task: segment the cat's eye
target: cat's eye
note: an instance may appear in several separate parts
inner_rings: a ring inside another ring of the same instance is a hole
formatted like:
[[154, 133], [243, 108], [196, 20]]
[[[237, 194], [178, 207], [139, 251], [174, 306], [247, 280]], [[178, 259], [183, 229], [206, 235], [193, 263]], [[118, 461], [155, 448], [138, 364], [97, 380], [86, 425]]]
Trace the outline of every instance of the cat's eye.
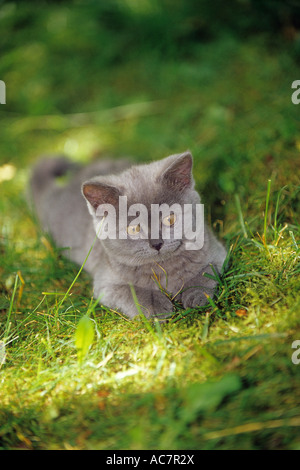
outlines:
[[127, 233], [132, 236], [137, 234], [139, 233], [141, 229], [140, 224], [136, 225], [129, 225], [127, 228]]
[[174, 224], [176, 220], [176, 215], [174, 214], [170, 214], [169, 216], [165, 217], [162, 221], [165, 226], [170, 226], [174, 225]]

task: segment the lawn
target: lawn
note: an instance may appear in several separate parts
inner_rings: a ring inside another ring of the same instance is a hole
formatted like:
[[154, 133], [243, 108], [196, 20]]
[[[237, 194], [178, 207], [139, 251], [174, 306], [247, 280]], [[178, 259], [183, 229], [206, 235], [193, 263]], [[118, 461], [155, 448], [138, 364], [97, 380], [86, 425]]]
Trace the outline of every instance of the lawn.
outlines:
[[[227, 17], [215, 18], [206, 1], [201, 2], [203, 18], [191, 9], [174, 8], [170, 21], [168, 2], [125, 2], [49, 2], [37, 8], [34, 2], [0, 3], [0, 79], [6, 83], [6, 104], [0, 107], [0, 449], [300, 449], [300, 363], [292, 342], [300, 339], [300, 160], [299, 105], [292, 104], [292, 82], [300, 78], [299, 56], [300, 44], [296, 31], [275, 30], [261, 19], [260, 30], [252, 35], [241, 20], [215, 32]], [[107, 154], [116, 159], [128, 155], [138, 162], [149, 162], [190, 148], [194, 158], [194, 177], [205, 206], [206, 218], [228, 250], [227, 268], [219, 279], [216, 296], [203, 308], [183, 310], [179, 303], [172, 319], [168, 323], [149, 322], [141, 317], [131, 321], [119, 313], [93, 302], [90, 276], [65, 259], [47, 234], [43, 233], [26, 204], [26, 190], [31, 168], [41, 153], [66, 153], [76, 161], [87, 162]], [[79, 343], [86, 343], [87, 353], [82, 356]], [[245, 12], [236, 11], [237, 18], [244, 18]]]

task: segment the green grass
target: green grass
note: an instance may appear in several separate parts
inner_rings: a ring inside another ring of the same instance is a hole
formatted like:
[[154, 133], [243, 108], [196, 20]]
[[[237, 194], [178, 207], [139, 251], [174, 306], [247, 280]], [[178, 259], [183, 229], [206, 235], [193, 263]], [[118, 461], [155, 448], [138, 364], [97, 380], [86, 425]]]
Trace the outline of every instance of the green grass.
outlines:
[[[0, 76], [7, 84], [7, 105], [1, 106], [0, 177], [4, 175], [3, 165], [10, 164], [15, 174], [0, 183], [0, 340], [6, 344], [6, 360], [0, 366], [0, 449], [299, 449], [300, 406], [299, 391], [300, 366], [292, 363], [292, 342], [300, 337], [300, 262], [299, 109], [291, 103], [291, 83], [300, 73], [288, 44], [269, 43], [264, 35], [241, 41], [228, 34], [209, 42], [195, 44], [189, 54], [165, 53], [150, 45], [130, 50], [119, 60], [118, 51], [125, 36], [99, 28], [93, 15], [54, 5], [35, 11], [24, 6], [16, 12], [8, 8], [0, 20], [8, 35], [13, 33], [13, 47], [6, 46], [0, 65]], [[69, 153], [73, 159], [88, 162], [95, 154], [130, 155], [137, 161], [150, 161], [188, 148], [194, 153], [196, 185], [203, 197], [208, 220], [229, 250], [227, 270], [219, 280], [216, 297], [204, 308], [183, 310], [177, 304], [175, 316], [167, 323], [148, 322], [141, 317], [133, 321], [94, 302], [89, 277], [80, 268], [65, 260], [46, 234], [42, 233], [26, 205], [25, 190], [31, 165], [40, 153], [54, 151]], [[88, 333], [83, 355], [83, 330], [79, 322], [84, 316]], [[78, 35], [79, 22], [84, 33]]]

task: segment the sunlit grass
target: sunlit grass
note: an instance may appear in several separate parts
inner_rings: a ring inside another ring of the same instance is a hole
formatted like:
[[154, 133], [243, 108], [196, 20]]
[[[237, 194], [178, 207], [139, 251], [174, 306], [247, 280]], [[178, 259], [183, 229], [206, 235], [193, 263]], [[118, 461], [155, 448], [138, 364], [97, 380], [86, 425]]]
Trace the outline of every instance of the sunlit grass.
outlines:
[[[268, 434], [262, 423], [267, 420], [266, 429], [272, 429], [273, 418], [289, 419], [293, 428], [297, 406], [277, 413], [275, 395], [283, 384], [277, 383], [264, 393], [273, 397], [272, 412], [260, 412], [260, 419], [255, 418], [255, 406], [244, 403], [245, 390], [238, 378], [243, 376], [249, 386], [264, 387], [276, 377], [277, 362], [271, 358], [281, 350], [285, 351], [284, 369], [290, 380], [287, 393], [294, 393], [293, 367], [289, 362], [288, 353], [294, 328], [298, 328], [299, 249], [294, 237], [286, 229], [279, 240], [272, 226], [266, 226], [270, 249], [266, 250], [260, 236], [232, 238], [229, 269], [220, 280], [218, 295], [211, 305], [201, 309], [177, 313], [169, 323], [145, 322], [141, 316], [133, 321], [101, 307], [88, 298], [86, 288], [78, 276], [78, 269], [73, 269], [67, 285], [64, 281], [55, 295], [50, 276], [47, 281], [49, 290], [29, 292], [30, 260], [26, 260], [28, 275], [22, 275], [26, 287], [19, 297], [22, 285], [18, 274], [8, 291], [8, 313], [1, 338], [6, 342], [6, 360], [1, 369], [1, 405], [3, 445], [32, 448], [189, 448], [187, 435], [195, 447], [206, 446], [211, 442], [221, 445], [227, 434], [222, 431], [232, 403], [244, 408], [244, 417], [241, 421], [231, 418], [230, 425], [237, 440], [235, 445], [246, 445], [243, 436], [252, 431]], [[88, 316], [96, 334], [90, 337], [84, 355], [78, 355], [79, 349], [75, 338], [83, 318]], [[40, 244], [40, 270], [45, 271], [52, 264], [62, 263], [52, 244]], [[207, 388], [213, 403], [201, 397], [202, 390], [200, 384], [213, 379], [217, 381]], [[213, 417], [225, 397], [229, 400], [216, 424]], [[263, 381], [253, 376], [252, 368], [259, 367], [258, 376], [262, 375], [265, 366], [267, 374]], [[211, 424], [200, 425], [199, 416], [212, 416]], [[223, 376], [228, 377], [229, 389], [221, 385]], [[137, 424], [140, 419], [145, 420], [145, 430]], [[261, 220], [261, 233], [265, 233], [264, 216]], [[282, 428], [278, 419], [274, 423], [274, 429]], [[237, 313], [242, 307], [245, 312], [240, 318]], [[261, 362], [263, 356], [268, 363], [264, 366]], [[176, 412], [172, 400], [181, 412]], [[199, 384], [197, 391], [191, 384]], [[188, 428], [193, 423], [193, 432]]]

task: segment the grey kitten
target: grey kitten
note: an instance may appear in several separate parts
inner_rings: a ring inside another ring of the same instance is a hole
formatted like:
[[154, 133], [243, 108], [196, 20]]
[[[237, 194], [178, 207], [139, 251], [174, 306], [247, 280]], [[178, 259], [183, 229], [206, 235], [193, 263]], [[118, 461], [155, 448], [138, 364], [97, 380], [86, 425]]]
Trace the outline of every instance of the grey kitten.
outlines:
[[[33, 201], [38, 216], [44, 229], [49, 231], [57, 245], [66, 248], [65, 255], [81, 265], [94, 241], [99, 223], [104, 220], [107, 213], [97, 214], [102, 204], [109, 204], [115, 208], [117, 219], [120, 215], [118, 201], [120, 196], [127, 196], [128, 207], [134, 204], [143, 204], [151, 214], [151, 204], [176, 204], [180, 207], [189, 203], [193, 209], [200, 203], [200, 195], [195, 191], [192, 173], [192, 156], [188, 151], [152, 163], [133, 166], [122, 160], [109, 161], [103, 160], [85, 167], [76, 166], [64, 157], [50, 158], [40, 161], [34, 170], [31, 180], [31, 186]], [[204, 227], [204, 243], [202, 249], [186, 250], [186, 238], [176, 239], [170, 227], [170, 239], [163, 237], [163, 219], [159, 218], [158, 237], [140, 237], [141, 225], [132, 225], [137, 214], [128, 218], [127, 238], [115, 238], [97, 239], [84, 267], [93, 277], [95, 298], [99, 297], [102, 304], [114, 309], [118, 309], [132, 319], [141, 311], [148, 317], [166, 317], [172, 313], [173, 305], [170, 299], [175, 298], [182, 303], [184, 308], [201, 306], [207, 303], [206, 295], [213, 296], [216, 282], [203, 273], [214, 275], [211, 265], [219, 273], [226, 257], [226, 250], [205, 225]], [[73, 172], [71, 180], [64, 186], [58, 186], [54, 178], [71, 169]], [[176, 214], [172, 213], [167, 220], [170, 226], [175, 223]], [[138, 309], [130, 286], [133, 286], [139, 305]], [[149, 228], [151, 225], [151, 215], [149, 216]], [[193, 224], [195, 215], [193, 210]]]

